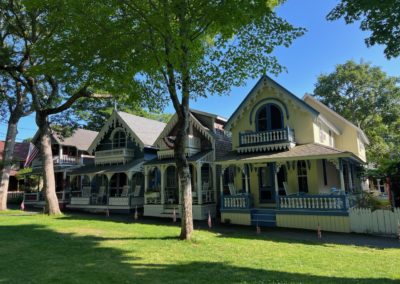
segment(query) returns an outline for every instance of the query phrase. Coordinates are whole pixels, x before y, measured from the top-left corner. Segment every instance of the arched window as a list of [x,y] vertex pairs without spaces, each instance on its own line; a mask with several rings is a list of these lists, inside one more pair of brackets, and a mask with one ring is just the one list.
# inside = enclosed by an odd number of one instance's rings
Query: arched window
[[297,162],[297,170],[298,180],[299,192],[308,193],[308,187],[307,172],[307,168],[306,161],[302,160]]
[[263,105],[258,111],[256,115],[257,129],[257,131],[265,131],[281,129],[283,128],[283,115],[281,110],[280,107],[275,104],[270,103],[270,104]]
[[114,133],[112,141],[113,141],[113,147],[114,149],[118,148],[122,148],[126,147],[126,135],[124,131],[122,130],[118,130],[118,131]]

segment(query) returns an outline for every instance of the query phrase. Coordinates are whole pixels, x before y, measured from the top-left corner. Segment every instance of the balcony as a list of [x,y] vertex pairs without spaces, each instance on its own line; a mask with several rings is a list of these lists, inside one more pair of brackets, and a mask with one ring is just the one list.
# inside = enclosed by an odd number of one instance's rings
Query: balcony
[[[73,166],[75,165],[79,165],[83,164],[83,161],[81,157],[80,157],[65,155],[60,156],[56,155],[58,156],[53,156],[53,164],[56,165],[69,165]],[[35,168],[42,167],[42,161],[39,157],[39,159],[35,159],[32,163],[32,167]]]
[[[187,143],[185,149],[185,153],[187,157],[189,157],[200,152],[201,150],[201,141],[199,137],[196,137],[192,135],[188,135]],[[161,147],[157,154],[159,159],[172,158],[174,157],[174,151],[173,147],[171,148],[170,148],[164,143]]]
[[270,151],[287,150],[295,146],[295,139],[294,130],[289,128],[284,128],[284,129],[264,131],[262,132],[251,132],[239,133],[239,143],[238,152],[241,153],[253,152]]
[[99,151],[95,151],[95,164],[97,165],[112,164],[121,163],[126,164],[124,163],[128,162],[134,158],[134,151],[131,149],[124,148],[121,148],[117,149]]

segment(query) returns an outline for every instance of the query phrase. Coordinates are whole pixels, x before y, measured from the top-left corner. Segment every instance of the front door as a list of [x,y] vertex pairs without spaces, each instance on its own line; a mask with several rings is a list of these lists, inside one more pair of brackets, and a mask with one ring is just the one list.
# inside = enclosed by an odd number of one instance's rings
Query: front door
[[271,163],[267,163],[266,167],[259,168],[258,172],[259,186],[259,203],[274,203],[275,201],[275,190],[273,172],[273,164]]

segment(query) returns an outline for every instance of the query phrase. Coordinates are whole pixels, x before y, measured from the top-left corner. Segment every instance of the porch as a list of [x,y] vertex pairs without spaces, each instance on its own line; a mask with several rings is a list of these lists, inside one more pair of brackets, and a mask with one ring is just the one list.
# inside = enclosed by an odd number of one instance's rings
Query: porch
[[142,167],[143,161],[121,165],[99,166],[91,166],[78,169],[72,173],[71,180],[71,198],[70,203],[67,207],[73,209],[78,209],[92,211],[95,209],[121,209],[128,210],[143,207],[144,200],[143,191],[143,186],[144,180],[143,173],[140,171]]
[[[182,193],[175,163],[173,159],[165,159],[152,161],[145,163],[145,188],[144,215],[156,217],[172,217],[174,207],[175,213],[179,216],[180,210],[182,203],[180,198]],[[215,189],[215,182],[216,178],[215,167],[212,162],[213,151],[207,151],[188,157],[191,176],[193,218],[199,220],[205,220],[208,216],[208,211],[214,217],[216,213],[216,207],[217,193]]]

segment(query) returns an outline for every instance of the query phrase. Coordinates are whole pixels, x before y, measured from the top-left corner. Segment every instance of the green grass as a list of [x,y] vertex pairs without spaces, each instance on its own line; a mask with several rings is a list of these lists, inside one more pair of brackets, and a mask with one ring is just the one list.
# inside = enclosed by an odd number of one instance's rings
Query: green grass
[[264,229],[261,235],[256,235],[254,228],[224,227],[211,230],[196,230],[193,242],[179,241],[176,237],[179,233],[179,227],[173,226],[166,222],[154,225],[149,222],[139,223],[111,217],[82,215],[67,215],[57,218],[45,216],[41,214],[29,216],[11,216],[0,214],[0,283],[203,283],[400,283],[400,248],[373,248],[360,245],[343,245],[313,241],[297,241],[289,238],[272,236]]

